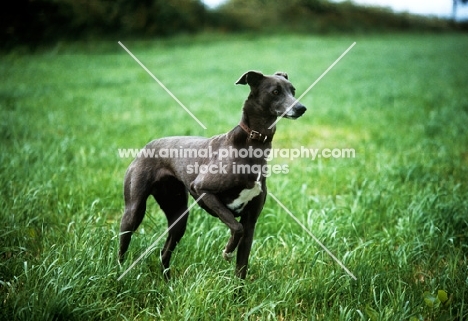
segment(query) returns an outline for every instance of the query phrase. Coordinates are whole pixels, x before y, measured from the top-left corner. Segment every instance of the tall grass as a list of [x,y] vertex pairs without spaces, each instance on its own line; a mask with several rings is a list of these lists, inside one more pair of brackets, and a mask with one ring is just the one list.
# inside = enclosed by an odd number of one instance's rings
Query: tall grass
[[[468,42],[465,35],[396,35],[355,38],[294,36],[203,38],[124,43],[208,128],[204,130],[184,112],[117,43],[64,44],[34,55],[9,54],[1,57],[0,121],[1,159],[0,291],[1,319],[27,320],[136,319],[189,320],[465,320],[468,316],[467,269],[468,203],[468,112],[466,55]],[[215,135],[236,126],[248,88],[233,83],[245,70],[286,71],[300,95],[354,40],[358,45],[302,99],[308,113],[296,121],[280,120],[274,142],[274,148],[355,148],[356,158],[326,159],[275,159],[273,163],[289,165],[289,174],[270,176],[267,187],[358,277],[355,282],[269,197],[257,227],[247,280],[242,282],[233,276],[233,264],[223,261],[220,254],[230,233],[224,225],[196,207],[190,213],[188,230],[172,259],[172,281],[166,282],[160,274],[157,249],[119,281],[121,273],[159,237],[167,224],[159,208],[150,199],[146,218],[133,239],[127,260],[121,268],[117,263],[118,227],[123,208],[122,179],[130,160],[118,158],[118,148],[139,148],[153,138],[172,135]],[[448,293],[449,301],[434,300],[439,290]]]

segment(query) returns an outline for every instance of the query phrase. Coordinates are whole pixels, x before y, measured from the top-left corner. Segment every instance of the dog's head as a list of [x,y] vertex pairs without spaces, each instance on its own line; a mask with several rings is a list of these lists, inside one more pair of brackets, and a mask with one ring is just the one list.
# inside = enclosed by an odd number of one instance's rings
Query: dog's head
[[[294,119],[298,118],[304,114],[306,109],[295,97],[295,89],[289,80],[287,73],[281,72],[277,72],[271,76],[266,76],[257,71],[248,71],[242,75],[236,83],[244,85],[249,84],[251,91],[249,98],[260,107],[267,108],[269,113],[273,116]],[[264,113],[266,110],[262,110]]]

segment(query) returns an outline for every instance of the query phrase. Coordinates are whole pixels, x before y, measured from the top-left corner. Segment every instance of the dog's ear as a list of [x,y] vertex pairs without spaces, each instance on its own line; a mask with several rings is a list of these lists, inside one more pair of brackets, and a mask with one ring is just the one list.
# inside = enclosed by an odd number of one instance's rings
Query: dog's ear
[[273,75],[284,77],[286,79],[288,79],[288,76],[286,72],[277,72]]
[[249,71],[245,73],[237,80],[238,81],[234,84],[241,84],[243,85],[248,84],[251,86],[257,86],[264,76],[261,72],[255,71]]

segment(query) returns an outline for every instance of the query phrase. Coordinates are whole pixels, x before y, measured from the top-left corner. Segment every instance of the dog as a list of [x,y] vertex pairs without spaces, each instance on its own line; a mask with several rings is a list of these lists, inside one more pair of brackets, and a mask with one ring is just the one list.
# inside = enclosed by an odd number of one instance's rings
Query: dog
[[[166,216],[170,228],[167,239],[160,253],[164,275],[169,278],[169,263],[174,249],[185,233],[188,215],[188,193],[195,199],[199,199],[198,204],[210,214],[220,219],[230,230],[231,235],[223,251],[223,257],[228,260],[232,259],[237,248],[235,275],[242,279],[246,278],[249,257],[254,235],[255,226],[264,205],[267,193],[266,176],[260,169],[265,168],[266,160],[265,156],[271,149],[271,143],[274,136],[278,117],[297,119],[305,113],[306,107],[294,98],[295,89],[284,72],[277,72],[269,77],[257,71],[248,71],[237,80],[236,84],[250,85],[250,93],[243,106],[240,123],[229,132],[209,138],[186,136],[169,137],[153,140],[143,148],[160,153],[168,150],[191,151],[182,157],[137,157],[129,166],[125,175],[124,184],[125,211],[120,224],[120,237],[119,262],[123,262],[132,236],[144,218],[147,198],[152,195]],[[210,155],[200,155],[199,151],[209,151]]]

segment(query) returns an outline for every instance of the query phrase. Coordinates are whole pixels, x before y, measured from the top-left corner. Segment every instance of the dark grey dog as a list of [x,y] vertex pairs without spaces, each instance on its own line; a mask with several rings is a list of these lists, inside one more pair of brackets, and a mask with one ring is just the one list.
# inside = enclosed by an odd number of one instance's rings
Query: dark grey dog
[[[243,107],[242,118],[238,126],[227,133],[210,138],[194,137],[169,137],[155,140],[143,147],[146,151],[154,153],[153,157],[138,157],[131,164],[126,172],[124,184],[125,211],[120,226],[120,244],[119,259],[122,263],[133,233],[138,228],[145,214],[147,198],[152,195],[165,214],[170,227],[187,210],[188,192],[196,199],[203,195],[198,204],[209,213],[218,218],[230,228],[231,236],[223,252],[223,257],[228,260],[232,258],[237,247],[236,275],[245,280],[248,262],[256,223],[264,204],[267,192],[265,171],[266,159],[276,127],[268,128],[281,116],[292,119],[299,118],[307,109],[294,98],[295,89],[289,81],[286,73],[278,72],[271,76],[265,76],[260,72],[248,71],[235,84],[250,85],[251,91]],[[188,215],[184,215],[169,231],[167,239],[161,253],[162,266],[165,274],[169,278],[169,265],[172,253],[185,232]],[[168,157],[168,150],[181,152],[176,156]]]

